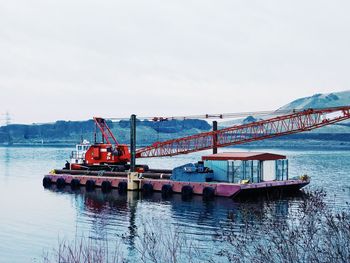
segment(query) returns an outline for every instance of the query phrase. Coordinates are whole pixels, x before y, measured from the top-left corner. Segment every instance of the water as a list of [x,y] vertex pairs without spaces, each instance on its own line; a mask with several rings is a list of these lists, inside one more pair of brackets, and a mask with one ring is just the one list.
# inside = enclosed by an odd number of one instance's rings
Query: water
[[[132,257],[136,240],[135,236],[141,229],[143,224],[151,222],[161,225],[178,227],[190,237],[204,253],[213,253],[217,247],[213,238],[216,232],[227,223],[232,215],[238,215],[242,206],[253,206],[262,211],[267,202],[252,201],[248,204],[235,201],[225,198],[218,198],[210,202],[203,202],[201,197],[195,197],[191,200],[186,202],[181,200],[181,196],[175,195],[166,201],[158,194],[148,197],[144,197],[138,193],[129,193],[125,195],[119,195],[116,190],[108,194],[104,194],[98,189],[92,192],[86,192],[84,188],[73,192],[69,186],[62,190],[52,189],[43,189],[42,184],[43,175],[53,168],[59,168],[63,166],[72,148],[18,147],[2,147],[0,153],[0,262],[42,262],[43,250],[51,250],[57,246],[59,240],[72,240],[77,236],[84,236],[88,238],[107,239],[113,243],[116,237],[124,236],[126,241],[123,243],[124,255]],[[350,164],[349,160],[350,150],[336,150],[328,149],[323,151],[270,149],[259,149],[259,151],[266,151],[284,154],[290,158],[290,177],[307,174],[313,178],[309,188],[324,188],[328,194],[327,202],[334,207],[343,208],[350,199]],[[197,153],[191,155],[159,159],[142,160],[153,168],[171,168],[185,163],[199,160],[201,155],[207,153]],[[286,198],[278,201],[271,201],[275,209],[276,215],[281,214],[287,216],[298,198]]]

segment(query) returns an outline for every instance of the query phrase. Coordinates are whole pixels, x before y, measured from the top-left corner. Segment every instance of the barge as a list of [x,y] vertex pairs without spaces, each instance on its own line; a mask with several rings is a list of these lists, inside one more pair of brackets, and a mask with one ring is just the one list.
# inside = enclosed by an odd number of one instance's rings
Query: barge
[[146,194],[150,194],[154,191],[161,192],[163,196],[168,196],[174,193],[178,193],[187,198],[193,195],[202,195],[206,198],[211,198],[215,196],[228,197],[235,197],[243,195],[250,195],[259,194],[263,192],[278,191],[297,191],[308,184],[311,180],[305,175],[298,178],[289,178],[288,160],[286,156],[272,153],[252,152],[227,152],[202,156],[202,159],[196,163],[188,163],[170,170],[150,169],[146,171],[142,168],[138,169],[134,172],[126,171],[119,172],[109,171],[73,170],[69,169],[55,170],[44,176],[43,183],[44,187],[48,187],[52,184],[56,184],[58,188],[62,188],[66,185],[71,185],[72,188],[85,186],[88,191],[100,186],[105,193],[115,188],[121,192],[130,191],[141,191]]
[[[136,115],[131,115],[130,122],[130,145],[120,144],[109,127],[110,120],[99,117],[94,117],[95,125],[94,143],[82,142],[71,155],[71,159],[62,170],[55,170],[44,176],[43,183],[45,188],[55,183],[59,189],[69,184],[73,188],[84,186],[89,190],[100,186],[104,192],[116,188],[121,192],[130,191],[141,191],[146,194],[157,190],[165,196],[180,192],[183,197],[189,197],[193,195],[202,195],[206,198],[211,198],[215,196],[228,197],[236,197],[242,195],[250,196],[257,193],[275,191],[297,191],[310,183],[310,178],[305,175],[295,178],[289,178],[288,160],[284,155],[256,152],[235,152],[217,153],[218,148],[236,145],[288,135],[311,130],[350,119],[350,105],[332,108],[297,110],[282,115],[277,111],[275,117],[225,128],[220,130],[217,129],[217,121],[213,121],[213,131],[206,132],[156,143],[136,150]],[[213,149],[213,154],[204,156],[196,163],[188,163],[170,170],[151,169],[146,165],[136,164],[136,159],[159,157],[169,157],[184,154],[188,154]],[[222,119],[224,115],[205,115],[204,118]],[[167,121],[169,118],[153,118],[152,121]],[[98,143],[98,135],[102,136]]]

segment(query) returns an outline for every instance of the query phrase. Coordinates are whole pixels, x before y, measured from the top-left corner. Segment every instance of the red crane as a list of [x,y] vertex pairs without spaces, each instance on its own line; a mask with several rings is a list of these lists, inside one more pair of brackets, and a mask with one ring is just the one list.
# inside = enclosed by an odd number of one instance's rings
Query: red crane
[[286,135],[312,130],[321,127],[339,122],[350,118],[350,106],[337,107],[318,109],[308,109],[301,111],[295,111],[289,114],[275,117],[247,124],[239,125],[215,131],[207,132],[181,138],[161,142],[157,142],[150,146],[137,150],[136,154],[136,158],[155,157],[172,156],[200,151],[214,148],[241,144]]
[[[99,170],[103,169],[114,170],[124,170],[128,168],[127,164],[130,160],[130,154],[128,146],[123,144],[119,144],[112,132],[108,126],[106,120],[98,117],[94,117],[95,125],[95,143],[88,148],[86,152],[78,153],[73,154],[75,158],[72,158],[71,169],[92,169]],[[101,133],[102,141],[97,143],[97,129],[99,129]],[[81,161],[77,157],[82,154]]]

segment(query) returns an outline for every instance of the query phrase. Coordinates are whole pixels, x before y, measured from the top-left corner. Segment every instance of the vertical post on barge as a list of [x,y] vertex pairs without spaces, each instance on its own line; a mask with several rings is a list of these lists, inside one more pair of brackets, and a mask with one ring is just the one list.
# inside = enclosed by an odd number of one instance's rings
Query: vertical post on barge
[[136,115],[132,114],[130,120],[130,151],[131,155],[130,162],[130,170],[127,177],[128,179],[127,185],[127,189],[131,191],[139,190],[140,188],[140,182],[139,175],[136,171]]
[[130,170],[131,172],[135,172],[136,160],[136,116],[134,113],[132,116],[131,114],[130,125],[130,149],[131,155],[130,166]]
[[[214,133],[213,138],[213,154],[217,154],[217,141],[218,137],[216,133]],[[217,121],[213,121],[213,130],[214,132],[217,131],[218,126],[217,125]]]

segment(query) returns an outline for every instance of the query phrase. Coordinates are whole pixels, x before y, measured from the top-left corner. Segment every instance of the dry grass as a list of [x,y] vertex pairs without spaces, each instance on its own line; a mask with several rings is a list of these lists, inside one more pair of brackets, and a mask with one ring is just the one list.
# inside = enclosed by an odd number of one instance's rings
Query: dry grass
[[168,263],[186,262],[190,263],[201,262],[199,258],[200,252],[195,243],[187,237],[187,235],[177,226],[166,226],[161,223],[153,221],[153,222],[144,223],[141,233],[138,237],[138,241],[136,247],[139,257],[140,262],[146,263],[148,262],[157,263],[170,262]]
[[240,224],[240,231],[237,231],[237,225],[233,219],[230,229],[219,232],[217,237],[226,248],[220,251],[219,255],[226,258],[227,262],[247,263],[251,263],[269,262],[273,263],[296,262],[313,262],[318,263],[339,262],[350,263],[350,213],[349,209],[339,212],[335,212],[324,203],[325,194],[321,191],[317,191],[308,193],[299,205],[297,210],[291,215],[283,220],[277,217],[269,217],[264,219],[264,224],[257,224],[247,219],[251,212],[247,212],[247,217]]
[[195,263],[203,262],[198,258],[199,251],[194,244],[179,227],[166,225],[159,222],[153,221],[151,222],[143,222],[135,241],[133,257],[125,258],[125,244],[129,244],[129,239],[128,235],[121,236],[115,245],[111,247],[108,240],[96,240],[84,238],[76,238],[74,243],[70,243],[62,240],[58,241],[58,248],[54,249],[50,252],[46,252],[43,258],[44,263],[114,263],[138,262],[149,263],[175,263],[182,262]]
[[111,249],[107,240],[95,240],[83,237],[80,238],[76,238],[74,242],[71,243],[63,240],[59,240],[58,244],[58,248],[50,252],[46,252],[43,258],[43,263],[51,263],[55,262],[60,263],[122,263],[127,262],[123,256],[123,252],[120,250],[121,244],[117,243]]

